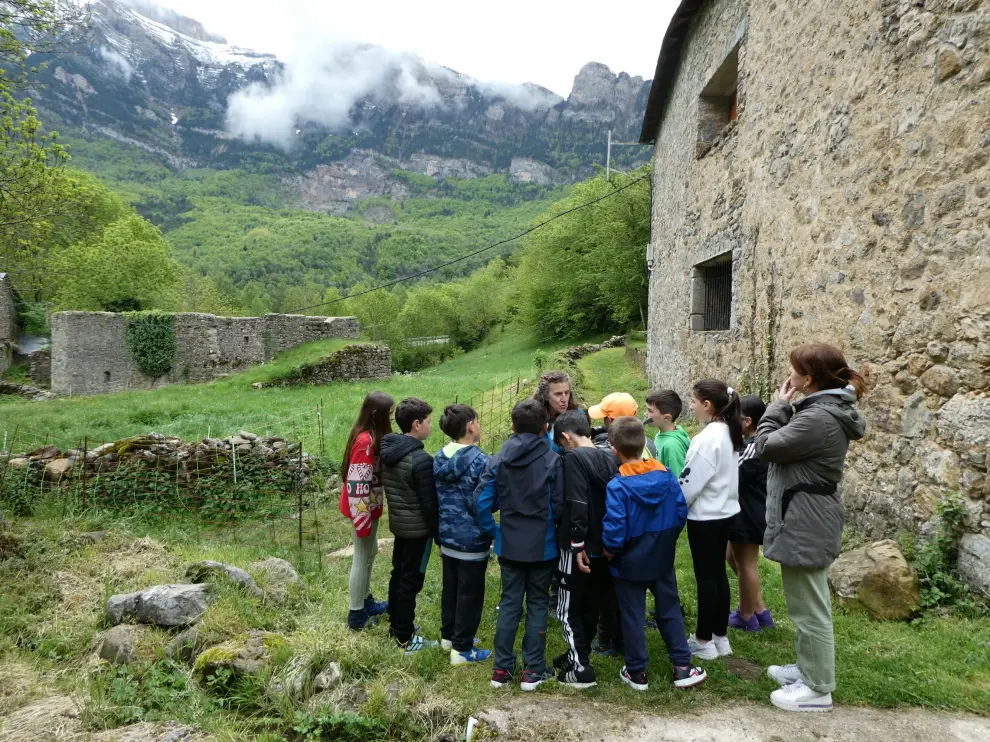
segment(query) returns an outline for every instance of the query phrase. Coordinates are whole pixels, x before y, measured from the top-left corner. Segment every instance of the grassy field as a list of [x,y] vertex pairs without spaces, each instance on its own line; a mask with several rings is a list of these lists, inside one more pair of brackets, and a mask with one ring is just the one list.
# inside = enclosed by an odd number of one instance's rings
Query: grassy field
[[[375,388],[389,392],[397,401],[407,396],[420,396],[439,410],[446,404],[469,398],[510,377],[532,378],[534,352],[562,347],[563,343],[548,347],[517,331],[499,331],[481,347],[439,366],[415,374],[394,376],[391,380],[257,390],[250,386],[255,382],[268,380],[302,363],[310,362],[343,345],[346,341],[322,341],[286,351],[271,362],[211,384],[170,386],[153,392],[136,391],[47,402],[0,401],[0,435],[6,434],[7,446],[19,452],[50,442],[65,448],[79,446],[86,435],[91,446],[140,433],[155,432],[194,440],[208,435],[225,436],[244,429],[259,435],[278,435],[302,441],[306,450],[313,451],[318,442],[317,408],[322,400],[326,449],[335,452],[342,448],[365,393]],[[441,433],[436,425],[435,443],[440,441]]]
[[[405,658],[387,638],[387,623],[356,636],[345,631],[349,558],[332,553],[350,543],[350,526],[334,512],[332,495],[321,513],[322,535],[318,558],[309,542],[303,555],[287,544],[276,551],[264,537],[233,539],[224,531],[203,532],[194,538],[177,523],[164,530],[153,523],[114,519],[96,512],[62,518],[54,508],[13,524],[12,533],[21,545],[0,555],[0,714],[52,693],[70,693],[83,701],[83,719],[89,728],[110,728],[136,720],[174,719],[208,731],[216,740],[428,740],[447,732],[460,739],[466,717],[521,693],[517,687],[495,692],[488,685],[492,665],[451,668],[440,649]],[[91,654],[104,623],[103,604],[107,595],[180,579],[185,563],[211,558],[245,567],[272,554],[294,561],[304,575],[304,587],[281,608],[225,587],[204,620],[204,628],[226,637],[252,628],[283,632],[292,652],[276,656],[266,675],[240,688],[234,698],[220,698],[190,682],[186,667],[161,659],[124,670],[95,665]],[[885,707],[916,706],[987,714],[990,707],[990,621],[950,613],[928,614],[910,623],[876,623],[862,614],[837,610],[835,623],[839,686],[836,703]],[[761,562],[766,601],[778,622],[778,629],[757,634],[732,633],[735,663],[708,662],[709,682],[692,692],[675,691],[667,681],[670,666],[657,631],[648,634],[652,665],[650,692],[631,693],[618,679],[621,660],[596,658],[600,686],[582,693],[547,682],[538,695],[574,695],[596,702],[602,713],[697,711],[741,698],[765,704],[773,686],[762,672],[767,664],[793,661],[794,626],[787,620],[777,565]],[[512,373],[528,376],[534,347],[522,338],[507,336],[488,347],[421,374],[387,382],[394,395],[416,393],[434,402],[488,386],[495,378]],[[307,705],[293,703],[264,680],[295,652],[335,659],[343,670],[343,686]],[[581,361],[587,399],[625,389],[640,398],[646,384],[619,350],[596,354]],[[416,610],[424,635],[438,639],[441,587],[439,554],[435,553]],[[232,380],[202,388],[227,390],[218,400],[200,395],[201,415],[237,428],[239,417],[222,409],[225,396],[240,407],[256,397]],[[493,561],[488,568],[486,606],[479,634],[483,646],[491,647],[499,589],[498,565]],[[697,596],[686,541],[678,552],[678,580],[691,632]],[[377,596],[384,597],[391,565],[387,545],[376,560],[372,583]],[[353,407],[367,388],[356,384],[335,395],[338,404]],[[553,621],[548,631],[548,658],[564,650],[560,628]],[[101,400],[123,414],[141,398],[131,394]],[[69,413],[53,406],[44,425],[60,420],[84,430]],[[110,529],[108,539],[87,545],[77,534],[96,529]],[[305,396],[287,410],[313,404],[319,390],[291,390]],[[178,418],[167,432],[190,430],[201,423]],[[66,411],[98,400],[66,401]],[[265,404],[278,403],[282,390],[275,390]],[[387,521],[381,521],[380,536],[388,536]],[[120,433],[135,431],[122,422]]]

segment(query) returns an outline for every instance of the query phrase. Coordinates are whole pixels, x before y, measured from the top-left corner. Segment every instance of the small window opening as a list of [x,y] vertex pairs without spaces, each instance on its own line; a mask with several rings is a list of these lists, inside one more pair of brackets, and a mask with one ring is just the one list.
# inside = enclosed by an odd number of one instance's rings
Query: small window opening
[[111,372],[109,371],[104,371],[104,381],[108,383],[111,379]]
[[249,343],[250,341],[250,337],[248,336],[244,336],[244,343]]
[[698,104],[698,132],[697,153],[698,157],[704,156],[729,124],[738,119],[738,68],[739,48],[737,44],[724,60],[702,91]]
[[713,331],[730,329],[732,298],[732,256],[731,251],[696,266],[693,273],[693,287],[691,325],[692,331]]

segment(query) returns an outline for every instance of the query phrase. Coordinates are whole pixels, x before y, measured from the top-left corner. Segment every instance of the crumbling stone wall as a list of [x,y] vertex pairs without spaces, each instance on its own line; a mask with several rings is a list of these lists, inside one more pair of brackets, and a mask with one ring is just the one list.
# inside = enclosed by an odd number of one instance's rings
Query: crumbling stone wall
[[[976,0],[928,0],[924,2],[840,0],[827,3],[743,3],[738,0],[711,0],[694,20],[656,142],[650,280],[649,377],[654,386],[670,386],[687,396],[692,382],[711,375],[768,397],[788,372],[788,350],[805,341],[826,341],[841,346],[852,364],[865,370],[872,392],[861,403],[870,424],[869,438],[851,448],[843,490],[849,521],[876,538],[930,522],[938,499],[951,492],[963,495],[977,539],[990,535],[990,478],[988,474],[990,359],[990,157],[990,4]],[[733,269],[730,329],[706,332],[691,329],[693,271],[700,262],[729,252]],[[738,117],[709,142],[699,146],[699,97],[738,42]]]
[[330,384],[336,382],[392,378],[392,360],[391,351],[388,346],[371,344],[356,344],[347,346],[319,361],[298,367],[282,378],[267,382],[256,383],[254,388],[262,388],[311,384]]
[[33,384],[43,387],[50,387],[51,381],[51,349],[47,348],[31,354],[29,362],[29,377]]
[[358,338],[360,324],[352,317],[307,317],[299,315],[268,315],[258,318],[232,318],[196,313],[174,314],[176,356],[169,373],[155,380],[146,376],[135,366],[125,340],[125,316],[113,313],[61,312],[52,316],[51,390],[59,395],[97,394],[134,389],[149,389],[180,381],[203,382],[270,360],[276,353],[303,343],[332,338]]
[[0,343],[7,342],[15,342],[17,338],[17,313],[13,290],[8,274],[0,273]]

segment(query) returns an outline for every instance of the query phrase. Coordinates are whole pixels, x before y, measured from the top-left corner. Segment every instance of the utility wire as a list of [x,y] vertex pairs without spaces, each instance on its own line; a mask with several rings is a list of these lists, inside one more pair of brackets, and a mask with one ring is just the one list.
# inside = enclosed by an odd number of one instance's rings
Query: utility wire
[[358,292],[339,298],[288,311],[286,314],[296,314],[319,307],[330,305],[377,291],[389,288],[400,283],[432,273],[480,254],[519,239],[564,216],[590,206],[613,196],[625,190],[638,183],[649,179],[651,175],[644,175],[611,192],[585,203],[564,211],[545,220],[514,236],[502,240],[457,258],[407,276]]

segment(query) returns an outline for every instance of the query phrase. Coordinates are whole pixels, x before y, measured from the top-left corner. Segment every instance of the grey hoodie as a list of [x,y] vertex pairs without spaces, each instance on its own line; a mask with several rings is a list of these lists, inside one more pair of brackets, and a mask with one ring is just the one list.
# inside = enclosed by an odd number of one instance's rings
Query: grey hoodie
[[836,487],[841,480],[849,441],[864,438],[867,424],[855,405],[856,396],[852,387],[842,389],[826,390],[809,396],[793,406],[779,400],[770,405],[758,426],[756,436],[756,454],[769,464],[767,484],[767,527],[764,539],[764,553],[767,558],[790,567],[823,568],[831,564],[840,553],[845,511]]

